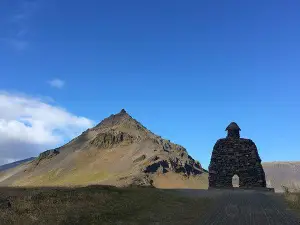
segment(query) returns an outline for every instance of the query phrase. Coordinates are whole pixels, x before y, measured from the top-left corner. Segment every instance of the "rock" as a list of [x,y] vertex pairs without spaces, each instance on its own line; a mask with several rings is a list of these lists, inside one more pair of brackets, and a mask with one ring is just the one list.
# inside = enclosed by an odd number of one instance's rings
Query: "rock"
[[48,150],[44,152],[40,153],[39,158],[38,156],[38,160],[41,160],[46,158],[50,158],[58,154],[59,154],[59,153],[58,149],[54,149],[52,150]]
[[127,113],[125,109],[123,109],[119,112],[124,114]]
[[158,161],[156,160],[160,159],[160,157],[156,155],[152,157],[148,160],[151,162]]
[[136,163],[142,161],[146,159],[146,155],[143,155],[139,157],[134,160],[133,159],[133,163]]
[[231,123],[226,129],[228,133],[227,137],[217,141],[213,149],[211,160],[209,167],[209,187],[232,187],[232,177],[237,174],[239,178],[239,187],[266,187],[265,173],[261,164],[261,160],[259,156],[257,148],[255,144],[252,140],[240,138],[240,134],[239,133],[240,129],[236,123]]
[[167,168],[169,168],[169,166],[168,161],[164,160],[156,162],[155,162],[152,164],[146,167],[144,170],[145,173],[157,173],[155,172],[161,173],[165,173],[167,172]]
[[144,174],[145,175],[137,176],[139,177],[134,177],[132,183],[129,185],[132,187],[138,186],[139,187],[154,187],[153,185],[153,181],[149,176]]
[[50,159],[50,158],[54,157],[60,153],[58,149],[57,147],[57,149],[49,150],[45,151],[41,153],[40,154],[33,162],[34,164],[34,166],[38,166],[42,160],[46,159]]
[[92,145],[97,147],[98,148],[111,148],[122,143],[122,144],[127,145],[132,144],[135,138],[127,133],[121,132],[116,132],[112,131],[110,132],[104,133],[100,133],[89,143]]
[[190,157],[182,157],[175,155],[171,155],[165,158],[163,157],[154,156],[148,159],[148,163],[147,167],[143,170],[143,172],[148,173],[166,173],[170,171],[183,174],[187,176],[194,175],[198,175],[203,173],[203,170],[200,163],[195,161],[195,160]]

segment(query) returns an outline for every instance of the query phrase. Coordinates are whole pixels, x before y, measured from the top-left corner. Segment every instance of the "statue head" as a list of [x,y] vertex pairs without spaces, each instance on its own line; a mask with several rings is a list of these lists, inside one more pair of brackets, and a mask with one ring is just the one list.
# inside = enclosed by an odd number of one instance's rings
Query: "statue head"
[[237,124],[238,123],[232,122],[227,126],[226,131],[228,132],[227,137],[228,138],[240,138],[240,132],[241,130]]

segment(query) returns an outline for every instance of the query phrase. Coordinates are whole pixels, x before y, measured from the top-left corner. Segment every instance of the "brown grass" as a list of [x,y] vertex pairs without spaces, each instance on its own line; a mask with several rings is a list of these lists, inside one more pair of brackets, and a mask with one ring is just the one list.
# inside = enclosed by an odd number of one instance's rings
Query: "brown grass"
[[204,173],[199,176],[199,175],[195,176],[185,177],[180,174],[169,172],[167,173],[158,175],[154,177],[153,178],[154,182],[154,186],[157,187],[165,189],[183,189],[208,189],[208,174]]
[[58,224],[64,225],[107,224],[122,224],[126,225],[135,224],[190,224],[193,222],[198,221],[201,216],[211,204],[211,199],[181,197],[172,191],[162,190],[151,188],[140,188],[136,187],[130,188],[120,188],[104,186],[91,186],[82,188],[0,188],[0,199],[9,199],[11,203],[11,208],[3,209],[0,212],[0,225],[10,224],[14,225],[45,224],[53,225]]
[[290,207],[291,208],[293,209],[300,214],[300,192],[292,192],[286,191],[284,195],[285,195],[285,198],[288,203]]

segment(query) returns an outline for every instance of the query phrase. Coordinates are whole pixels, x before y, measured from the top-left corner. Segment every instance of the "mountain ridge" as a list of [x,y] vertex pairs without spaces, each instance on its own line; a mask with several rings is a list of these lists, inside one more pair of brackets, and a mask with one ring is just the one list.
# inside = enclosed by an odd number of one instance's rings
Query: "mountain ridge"
[[30,157],[25,159],[14,161],[15,162],[5,164],[0,166],[0,172],[5,170],[13,168],[21,164],[34,160],[37,157]]

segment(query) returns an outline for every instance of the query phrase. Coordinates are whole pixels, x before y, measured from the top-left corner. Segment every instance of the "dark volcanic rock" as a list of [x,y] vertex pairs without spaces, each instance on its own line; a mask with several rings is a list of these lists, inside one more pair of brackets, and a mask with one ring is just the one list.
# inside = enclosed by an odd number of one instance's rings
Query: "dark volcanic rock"
[[154,156],[148,160],[149,164],[144,170],[145,173],[166,173],[170,171],[183,174],[187,176],[194,175],[198,175],[203,173],[203,170],[200,164],[192,159],[188,157],[188,159],[183,158],[174,156],[164,157],[164,159],[157,156]]
[[[34,161],[33,159],[33,168],[34,168],[40,164],[40,162],[46,159],[50,159],[54,157],[60,153],[58,149],[60,148],[55,148],[57,149],[48,150],[41,153],[40,154]],[[27,171],[27,170],[28,169],[24,170]]]
[[134,137],[126,133],[122,132],[113,132],[109,133],[101,133],[97,135],[97,137],[90,142],[91,144],[99,148],[110,148],[116,145],[121,143],[128,144],[132,144],[134,140]]
[[163,161],[159,161],[152,164],[146,167],[144,171],[146,173],[154,173],[156,172],[165,173],[167,172],[167,168],[169,168],[169,163],[165,160],[161,160]]
[[56,155],[59,154],[59,151],[56,149],[52,150],[48,150],[44,152],[40,153],[39,157],[37,158],[41,160],[42,159],[48,158]]
[[226,129],[228,132],[227,138],[219,139],[216,143],[214,147],[209,168],[209,187],[232,187],[232,178],[235,174],[239,176],[239,187],[266,187],[265,174],[261,164],[261,160],[259,156],[257,148],[255,144],[252,140],[240,138],[239,133],[240,129],[236,123],[231,123]]

